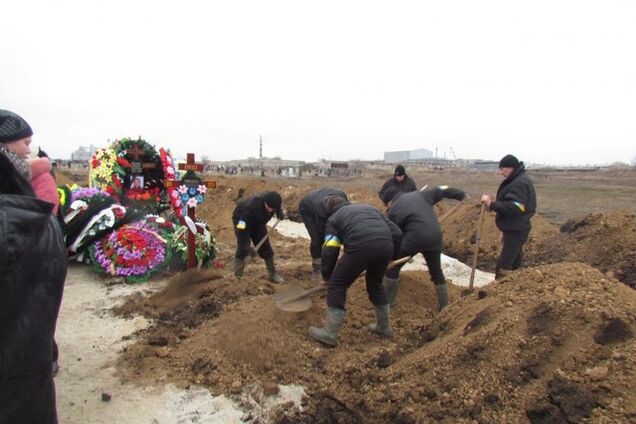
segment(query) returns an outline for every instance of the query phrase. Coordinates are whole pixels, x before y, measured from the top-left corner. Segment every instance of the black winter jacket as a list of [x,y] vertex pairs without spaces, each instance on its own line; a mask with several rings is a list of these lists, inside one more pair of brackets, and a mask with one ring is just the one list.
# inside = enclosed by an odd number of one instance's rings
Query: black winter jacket
[[389,219],[399,226],[404,235],[402,240],[401,249],[408,252],[441,251],[442,247],[442,233],[433,205],[445,198],[451,198],[462,201],[465,197],[465,193],[461,190],[440,186],[430,190],[398,194],[387,212]]
[[394,177],[387,179],[383,185],[378,193],[379,198],[384,202],[384,194],[389,190],[400,192],[411,192],[417,190],[416,185],[414,180],[407,175],[406,174],[402,182],[398,182]]
[[[5,194],[21,192],[20,187],[15,185],[12,189],[0,193],[0,423],[57,423],[54,386],[51,370],[53,334],[61,301],[67,265],[66,251],[60,226],[56,218],[51,215],[52,205],[27,194]],[[3,168],[1,174],[8,170]]]
[[525,167],[522,165],[500,184],[497,192],[496,201],[491,203],[490,210],[496,212],[496,224],[499,230],[503,232],[521,232],[530,231],[531,227],[531,218],[535,213],[537,204],[535,190],[532,182],[525,171]]
[[243,221],[246,223],[247,228],[254,228],[260,226],[266,225],[275,213],[279,219],[283,219],[282,209],[277,210],[273,213],[269,213],[265,208],[265,204],[264,197],[266,193],[262,192],[240,200],[234,210],[232,217],[234,222]]
[[326,187],[321,189],[311,191],[305,196],[301,200],[299,204],[299,211],[303,214],[307,214],[313,216],[319,233],[324,235],[326,223],[329,216],[329,214],[325,207],[324,200],[330,196],[339,196],[348,202],[348,197],[346,193],[338,189]]
[[357,245],[363,245],[383,240],[393,243],[394,249],[399,248],[402,236],[402,232],[399,227],[389,220],[373,206],[364,204],[350,204],[341,207],[327,220],[325,242],[323,246],[322,261],[322,274],[324,279],[329,277],[336,264],[341,245],[344,245],[345,252],[349,251]]

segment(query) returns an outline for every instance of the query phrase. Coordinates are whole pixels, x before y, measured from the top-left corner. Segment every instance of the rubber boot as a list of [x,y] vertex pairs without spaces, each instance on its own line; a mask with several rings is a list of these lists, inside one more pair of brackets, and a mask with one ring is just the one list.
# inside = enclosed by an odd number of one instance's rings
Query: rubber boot
[[373,305],[376,313],[376,318],[377,322],[369,324],[368,329],[372,332],[386,338],[392,338],[394,334],[390,322],[390,305],[389,304],[385,305],[379,305],[381,306]]
[[235,258],[234,259],[234,275],[239,278],[243,276],[245,265],[245,259]]
[[313,280],[317,280],[321,279],[321,258],[312,258],[312,274],[311,276]]
[[277,272],[275,266],[273,257],[270,257],[265,259],[266,267],[268,272],[269,280],[274,283],[277,284],[283,283],[284,281],[283,277]]
[[309,334],[314,339],[330,346],[336,346],[338,341],[338,334],[344,322],[346,315],[346,311],[341,309],[328,307],[326,313],[326,320],[324,328],[312,327],[309,328]]
[[395,297],[396,299],[399,283],[399,278],[390,278],[385,276],[383,279],[383,286],[386,294],[387,300],[391,306],[395,306]]
[[442,284],[439,284],[435,285],[436,291],[437,291],[438,301],[438,310],[440,311],[445,307],[448,305],[448,287],[446,283]]

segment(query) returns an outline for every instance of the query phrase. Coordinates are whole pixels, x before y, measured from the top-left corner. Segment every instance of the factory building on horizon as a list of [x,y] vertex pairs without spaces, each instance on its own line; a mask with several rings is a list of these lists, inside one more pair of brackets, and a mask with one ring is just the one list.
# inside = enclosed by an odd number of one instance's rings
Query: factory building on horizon
[[420,161],[433,158],[433,152],[423,148],[418,149],[405,151],[398,151],[384,152],[384,162],[391,163],[397,163],[415,161]]

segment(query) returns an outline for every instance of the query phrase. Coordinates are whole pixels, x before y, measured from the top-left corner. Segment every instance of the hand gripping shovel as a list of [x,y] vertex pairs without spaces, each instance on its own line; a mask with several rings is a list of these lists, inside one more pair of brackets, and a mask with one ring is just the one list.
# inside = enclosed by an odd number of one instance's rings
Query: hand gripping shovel
[[[303,289],[296,285],[289,285],[276,295],[275,300],[276,306],[280,309],[287,312],[302,312],[308,310],[312,305],[311,296],[316,293],[323,291],[327,289],[327,284],[324,283],[309,289]],[[412,259],[413,256],[409,256],[390,262],[387,269],[393,268],[397,265],[407,262]],[[366,273],[362,273],[360,276],[364,275]]]
[[[249,254],[248,258],[250,258],[254,259],[257,255],[258,251],[269,237],[269,230],[264,237],[252,248],[251,246],[249,250]],[[271,230],[272,231],[276,228],[280,221],[277,218]]]

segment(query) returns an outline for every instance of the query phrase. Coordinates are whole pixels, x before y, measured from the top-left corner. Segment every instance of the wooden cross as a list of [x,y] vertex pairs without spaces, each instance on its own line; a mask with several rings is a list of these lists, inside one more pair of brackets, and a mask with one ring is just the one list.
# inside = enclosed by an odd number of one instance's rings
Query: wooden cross
[[157,164],[153,162],[145,162],[143,163],[139,162],[139,158],[145,155],[144,149],[140,149],[138,144],[133,144],[127,151],[126,155],[131,156],[134,160],[131,161],[131,165],[133,173],[139,173],[146,169],[152,169],[156,168]]
[[142,149],[141,150],[137,144],[134,144],[128,149],[126,154],[129,155],[133,157],[135,161],[139,161],[139,157],[143,155],[145,153]]
[[[168,189],[176,187],[180,185],[193,186],[204,185],[209,188],[216,188],[216,182],[212,181],[202,180],[196,175],[195,171],[199,172],[203,171],[203,165],[195,163],[194,154],[188,152],[187,157],[187,162],[184,164],[179,164],[177,169],[187,171],[181,181],[171,180],[166,180],[163,185]],[[188,231],[188,268],[194,268],[197,264],[196,258],[195,235],[192,231]],[[195,223],[195,208],[189,207],[187,209],[187,216]],[[179,217],[181,224],[185,226],[185,221],[183,217]]]

